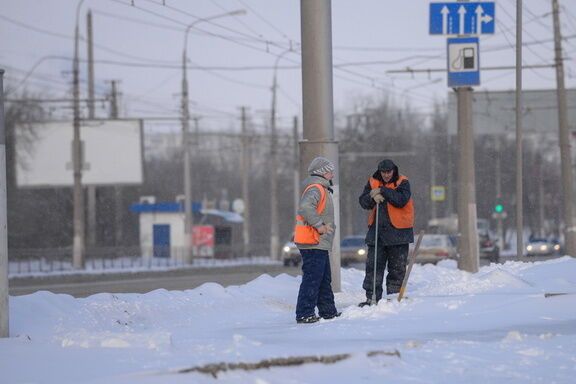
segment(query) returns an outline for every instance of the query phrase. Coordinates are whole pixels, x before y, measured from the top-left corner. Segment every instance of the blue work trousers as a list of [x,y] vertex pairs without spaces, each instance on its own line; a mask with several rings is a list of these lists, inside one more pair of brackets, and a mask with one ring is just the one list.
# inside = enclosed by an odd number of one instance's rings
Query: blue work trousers
[[302,280],[299,291],[296,309],[296,319],[306,318],[315,315],[315,307],[318,307],[318,313],[320,317],[331,317],[335,315],[337,311],[335,306],[334,297],[331,285],[331,272],[329,254],[328,250],[312,249],[301,249],[300,252],[302,256]]

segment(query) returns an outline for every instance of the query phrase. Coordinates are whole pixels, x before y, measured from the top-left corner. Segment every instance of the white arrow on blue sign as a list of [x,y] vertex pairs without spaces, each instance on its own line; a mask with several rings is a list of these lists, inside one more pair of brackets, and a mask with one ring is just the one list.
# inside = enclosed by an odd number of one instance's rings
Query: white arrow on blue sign
[[495,2],[477,2],[453,3],[430,3],[430,34],[435,35],[470,35],[493,34],[495,30]]

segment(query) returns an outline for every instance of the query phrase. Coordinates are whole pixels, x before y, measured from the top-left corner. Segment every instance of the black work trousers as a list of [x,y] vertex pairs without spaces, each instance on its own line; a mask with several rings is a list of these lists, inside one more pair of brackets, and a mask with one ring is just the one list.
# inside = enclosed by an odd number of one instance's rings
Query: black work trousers
[[[378,248],[376,264],[376,299],[379,300],[382,298],[384,273],[385,269],[387,270],[386,283],[386,288],[387,294],[393,294],[398,293],[402,284],[405,275],[409,246],[408,244],[395,245],[387,246],[378,244]],[[368,246],[368,251],[366,263],[366,271],[363,286],[366,292],[366,298],[372,299],[374,280],[374,264],[375,246]]]

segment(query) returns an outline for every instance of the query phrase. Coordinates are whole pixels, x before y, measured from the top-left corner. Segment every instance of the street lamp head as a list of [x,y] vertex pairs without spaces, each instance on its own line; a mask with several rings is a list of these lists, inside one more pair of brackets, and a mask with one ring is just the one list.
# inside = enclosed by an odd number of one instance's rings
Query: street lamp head
[[195,26],[200,23],[205,22],[224,17],[233,16],[245,15],[247,13],[245,9],[238,9],[240,10],[236,10],[207,17],[203,18],[200,18],[189,24],[185,30],[184,47],[184,51],[186,50],[188,35],[189,31]]

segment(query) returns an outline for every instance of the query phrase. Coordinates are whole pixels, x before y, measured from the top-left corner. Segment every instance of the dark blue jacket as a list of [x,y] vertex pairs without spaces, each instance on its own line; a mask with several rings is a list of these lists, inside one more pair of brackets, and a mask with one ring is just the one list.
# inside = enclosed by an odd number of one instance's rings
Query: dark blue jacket
[[[410,184],[408,180],[404,180],[399,184],[395,190],[381,186],[381,193],[385,200],[379,207],[379,228],[378,232],[379,236],[379,245],[395,245],[406,244],[414,242],[413,228],[401,229],[397,229],[391,224],[387,209],[386,201],[397,207],[402,207],[406,205],[411,197]],[[359,202],[362,208],[368,210],[372,210],[376,204],[370,195],[371,188],[369,180],[365,186],[363,191],[359,198]],[[375,222],[369,228],[365,240],[367,245],[372,246],[375,244]],[[376,171],[372,177],[383,181],[380,172]],[[395,172],[395,177],[398,172],[396,167]]]

